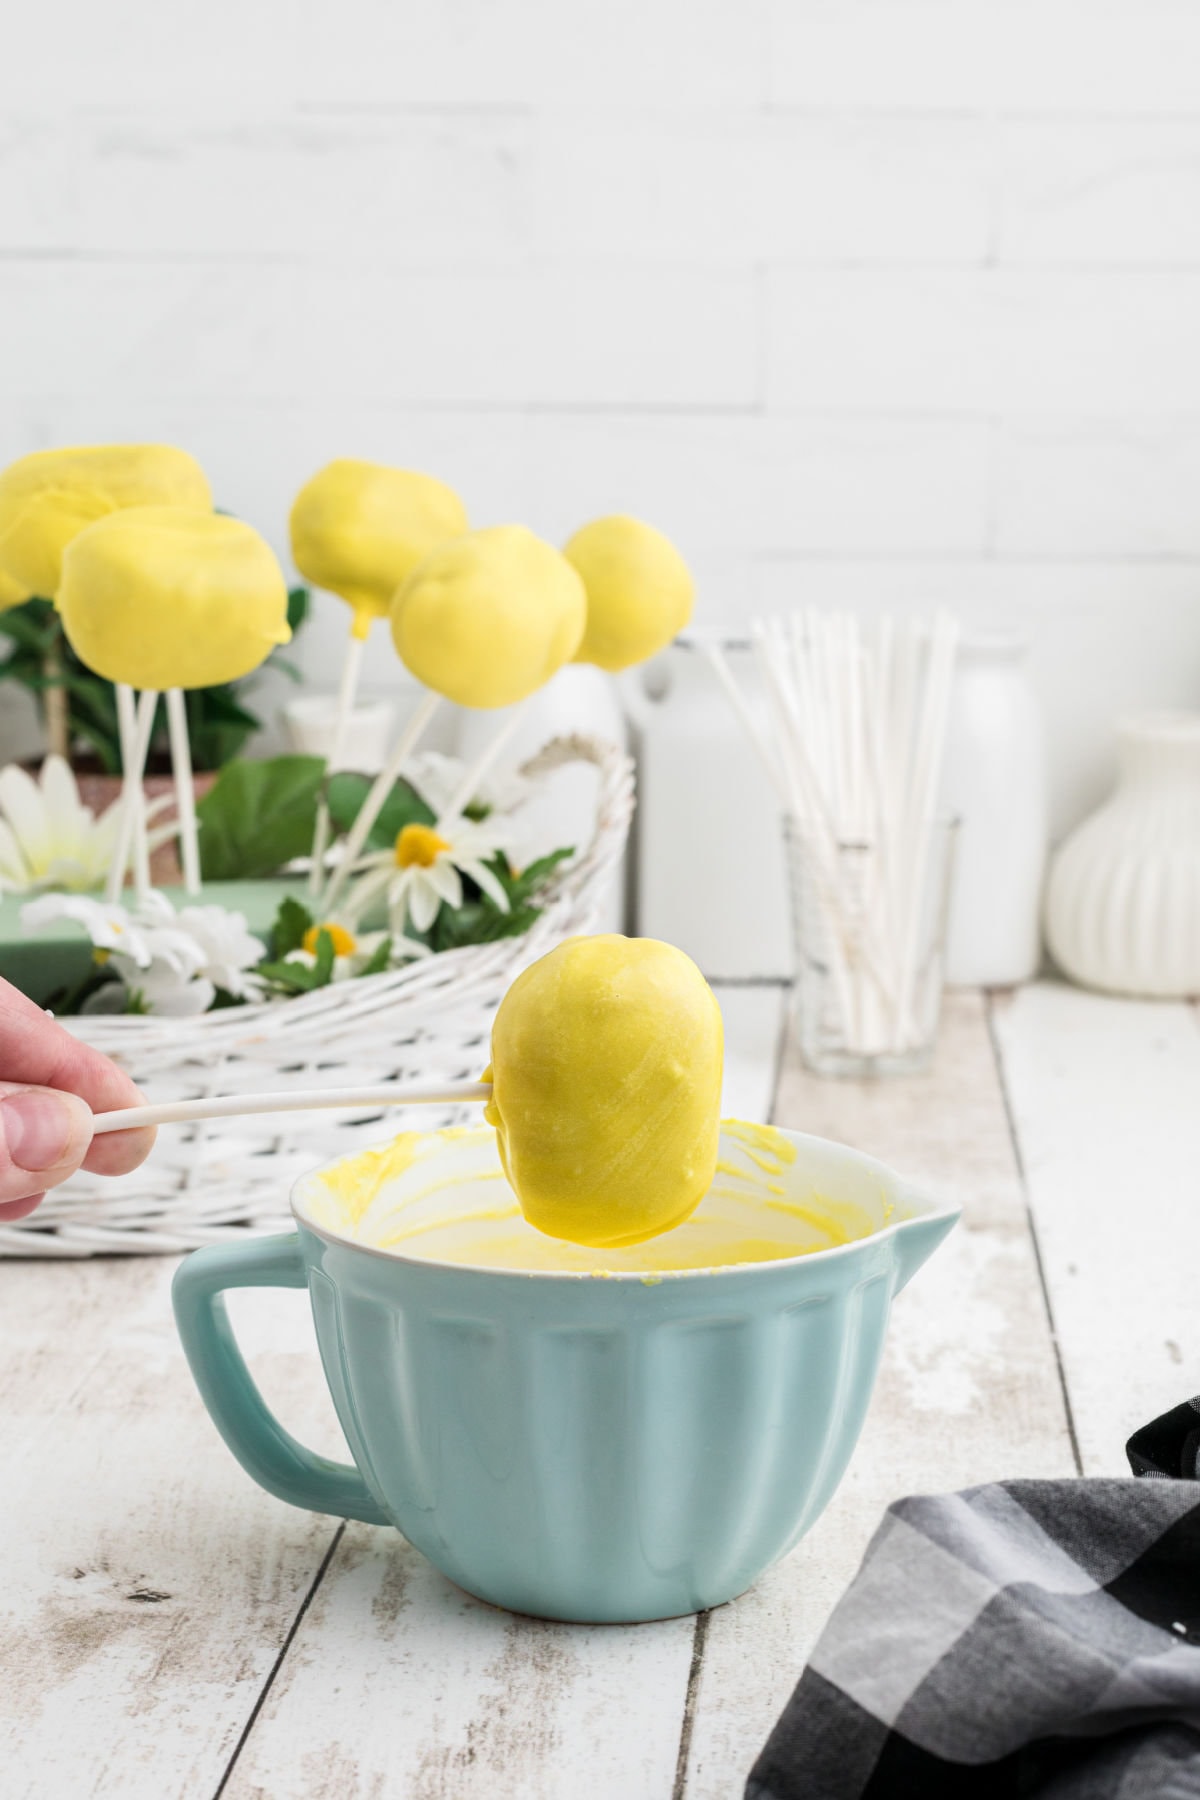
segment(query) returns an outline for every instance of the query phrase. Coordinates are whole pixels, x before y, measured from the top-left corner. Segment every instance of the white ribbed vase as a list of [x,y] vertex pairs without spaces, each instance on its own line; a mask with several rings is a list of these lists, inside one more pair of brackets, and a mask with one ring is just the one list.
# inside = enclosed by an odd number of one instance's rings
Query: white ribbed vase
[[1200,994],[1200,713],[1164,713],[1133,717],[1119,725],[1119,782],[1113,796],[1066,840],[1054,860],[1047,891],[1046,928],[1050,950],[1064,972],[1080,984],[1113,993],[1143,997],[1178,998]]

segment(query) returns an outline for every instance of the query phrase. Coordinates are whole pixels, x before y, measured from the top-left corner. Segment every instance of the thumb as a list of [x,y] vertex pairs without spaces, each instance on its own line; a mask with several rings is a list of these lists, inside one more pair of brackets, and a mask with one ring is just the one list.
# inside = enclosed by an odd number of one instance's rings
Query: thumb
[[46,1189],[64,1181],[78,1169],[92,1141],[92,1111],[79,1096],[55,1089],[0,1083],[0,1220],[12,1220],[32,1211]]

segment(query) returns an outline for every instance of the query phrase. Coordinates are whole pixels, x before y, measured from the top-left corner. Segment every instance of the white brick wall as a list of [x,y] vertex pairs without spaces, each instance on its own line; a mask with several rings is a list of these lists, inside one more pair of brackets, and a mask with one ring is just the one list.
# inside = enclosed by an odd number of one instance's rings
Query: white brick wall
[[[1017,621],[1028,631],[1051,725],[1059,825],[1091,803],[1109,775],[1113,714],[1136,703],[1200,704],[1200,13],[1196,0],[443,0],[255,0],[71,4],[27,13],[8,41],[0,130],[0,457],[61,440],[162,435],[201,456],[220,496],[284,547],[287,503],[299,482],[330,454],[361,454],[430,468],[458,484],[478,521],[521,517],[555,537],[604,508],[639,510],[676,536],[699,571],[703,616],[735,620],[750,608],[816,598],[872,610],[950,600],[974,622]],[[325,680],[344,617],[328,600],[304,656]],[[6,705],[0,750],[21,741],[24,713]]]

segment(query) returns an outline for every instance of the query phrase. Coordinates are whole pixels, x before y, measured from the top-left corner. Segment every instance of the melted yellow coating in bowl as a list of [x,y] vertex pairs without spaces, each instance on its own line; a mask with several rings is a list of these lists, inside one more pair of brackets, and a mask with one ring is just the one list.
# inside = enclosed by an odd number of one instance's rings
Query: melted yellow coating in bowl
[[59,592],[63,551],[78,533],[102,517],[129,507],[166,504],[211,513],[212,497],[206,475],[191,455],[170,445],[130,444],[76,447],[36,452],[16,460],[0,473],[0,570],[25,593],[53,597]]
[[354,635],[365,637],[374,618],[387,616],[397,589],[417,564],[442,541],[460,536],[469,529],[465,507],[455,491],[433,476],[345,457],[327,464],[302,487],[291,509],[290,528],[293,559],[304,578],[344,599],[354,611]]
[[581,575],[587,594],[587,624],[575,661],[590,662],[613,673],[657,655],[690,620],[694,601],[694,585],[688,567],[670,540],[651,526],[625,515],[613,515],[586,524],[568,541],[563,554]]
[[[313,1176],[302,1208],[316,1225],[383,1253],[475,1267],[522,1272],[556,1272],[597,1277],[639,1273],[649,1282],[674,1273],[786,1259],[860,1240],[887,1223],[892,1209],[885,1200],[876,1216],[855,1202],[816,1191],[794,1175],[795,1145],[773,1128],[726,1121],[722,1125],[729,1178],[716,1181],[692,1216],[673,1231],[627,1247],[591,1248],[550,1238],[530,1228],[497,1162],[495,1134],[487,1127],[466,1127],[434,1133],[403,1133],[392,1143],[341,1162]],[[751,1148],[787,1175],[793,1190],[786,1192],[767,1178],[747,1153]]]
[[582,580],[559,552],[522,526],[498,526],[475,531],[438,547],[417,566],[396,595],[390,616],[394,642],[405,665],[428,687],[466,708],[492,709],[516,703],[541,687],[575,653],[583,633],[587,607]]
[[683,951],[655,940],[601,935],[569,939],[522,973],[504,996],[491,1031],[493,1092],[484,1117],[496,1128],[501,1161],[528,1222],[549,1236],[592,1246],[628,1245],[677,1227],[694,1210],[712,1182],[716,1163],[723,1056],[723,1026],[717,1002],[701,973]]
[[237,679],[255,669],[275,646],[288,640],[286,581],[272,550],[251,527],[234,518],[170,507],[144,507],[113,514],[81,532],[66,549],[57,604],[71,645],[86,665],[107,679],[145,689],[206,687]]

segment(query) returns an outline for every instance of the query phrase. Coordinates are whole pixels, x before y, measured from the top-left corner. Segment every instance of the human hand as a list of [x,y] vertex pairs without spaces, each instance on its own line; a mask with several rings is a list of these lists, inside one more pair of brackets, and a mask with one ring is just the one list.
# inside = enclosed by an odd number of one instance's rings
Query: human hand
[[79,1041],[9,983],[0,979],[0,1223],[21,1219],[33,1211],[48,1189],[61,1183],[81,1167],[103,1175],[122,1175],[136,1168],[149,1153],[156,1135],[151,1127],[92,1138],[92,1113],[138,1105],[144,1100],[134,1083],[105,1056]]

